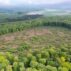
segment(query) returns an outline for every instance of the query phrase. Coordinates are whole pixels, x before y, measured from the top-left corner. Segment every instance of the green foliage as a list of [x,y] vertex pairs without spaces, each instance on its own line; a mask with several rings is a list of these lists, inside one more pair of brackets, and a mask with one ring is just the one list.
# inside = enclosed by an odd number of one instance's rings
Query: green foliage
[[[40,47],[36,48],[32,48],[31,50],[30,46],[26,43],[23,43],[18,49],[17,47],[14,54],[13,51],[13,50],[9,48],[8,51],[10,52],[0,52],[0,71],[71,71],[71,45],[64,44],[64,41],[63,44],[64,45],[57,45],[57,47],[53,46],[54,42],[56,42],[59,44],[59,42],[58,42],[59,39],[60,38],[58,38],[60,36],[61,39],[61,37],[64,38],[61,35],[63,35],[65,39],[68,35],[68,37],[70,36],[65,33],[63,33],[67,36],[66,37],[62,34],[58,34],[56,33],[58,32],[54,32],[59,36],[57,37],[57,38],[56,38],[55,37],[57,36],[53,35],[54,31],[53,33],[49,34],[51,33],[47,34],[49,35],[50,39],[52,39],[53,44],[52,45],[49,40],[49,43],[50,45],[47,45],[47,43],[46,44],[47,46],[46,46],[42,48],[41,44],[40,43]],[[21,31],[28,28],[29,30],[29,28],[33,28],[45,26],[54,26],[67,28],[71,30],[71,17],[67,19],[66,17],[60,18],[62,17],[51,17],[47,18],[41,18],[33,20],[26,21],[10,22],[0,24],[0,35],[6,34],[7,33],[11,33]],[[34,36],[30,39],[28,39],[36,42],[43,42],[42,38],[43,39],[45,39],[48,41],[49,37],[48,39],[45,35],[44,38],[43,37],[43,35],[40,39],[40,36]],[[51,38],[52,37],[54,38],[54,41],[52,38]],[[50,34],[52,36],[50,38]],[[57,29],[53,30],[56,31],[56,30]],[[60,30],[59,32],[61,32]],[[66,41],[68,41],[67,39]]]
[[70,71],[65,67],[60,67],[59,66],[58,71]]
[[26,43],[22,44],[19,48],[17,48],[18,51],[22,51],[26,49],[26,50],[30,48],[31,47],[27,44]]
[[49,65],[47,66],[46,67],[47,71],[57,71],[57,68],[55,67],[53,67]]
[[39,70],[40,69],[43,71],[45,70],[45,65],[40,63],[39,62],[36,68]]
[[20,62],[19,61],[19,65],[20,69],[18,70],[22,71],[25,71],[24,63]]
[[19,66],[18,62],[14,62],[13,65],[13,71],[18,71]]
[[46,63],[46,59],[45,58],[41,58],[40,60],[39,58],[39,63],[41,63],[45,65]]
[[[13,22],[9,22],[0,24],[0,35],[6,34],[7,33],[11,33],[24,30],[24,29],[37,27],[44,26],[51,26],[64,27],[70,29],[71,29],[71,23],[70,25],[71,21],[70,22],[71,18],[71,17],[69,18],[68,16],[67,18],[63,17],[64,18],[60,17],[52,17],[44,18],[45,17],[33,20],[23,21]],[[34,38],[35,41],[37,38]],[[62,19],[61,20],[61,18],[62,18]],[[52,19],[52,20],[51,21],[51,19]]]
[[32,68],[36,68],[38,64],[39,63],[35,61],[31,61],[30,64],[30,65]]
[[6,58],[1,52],[0,55],[0,69],[5,68],[9,63],[9,62]]
[[14,57],[10,52],[6,52],[6,57],[9,61],[12,65],[13,64],[14,58]]
[[10,66],[9,64],[6,68],[6,71],[13,71],[12,68],[11,64]]
[[4,69],[1,69],[1,71],[4,71]]
[[[25,51],[25,48],[24,51],[21,55],[22,56],[18,55],[13,55],[13,54],[9,52],[5,52],[4,54],[4,52],[0,52],[0,71],[6,71],[4,70],[9,71],[26,71],[24,70],[29,71],[70,71],[71,69],[71,60],[70,62],[71,57],[69,57],[71,54],[70,55],[69,51],[71,48],[67,46],[65,48],[67,49],[64,49],[64,46],[63,48],[61,47],[57,48],[52,46],[50,48],[49,46],[46,48],[41,49],[41,51],[39,50],[34,49],[34,51],[33,51],[30,49],[29,49]],[[68,56],[66,56],[64,55],[63,57],[63,53],[64,52],[68,53]]]
[[27,68],[26,71],[39,71],[37,69],[33,68]]

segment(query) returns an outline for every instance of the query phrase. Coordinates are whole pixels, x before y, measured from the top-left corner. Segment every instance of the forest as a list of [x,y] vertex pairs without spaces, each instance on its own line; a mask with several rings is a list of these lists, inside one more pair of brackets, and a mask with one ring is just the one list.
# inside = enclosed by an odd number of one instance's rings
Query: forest
[[0,23],[0,71],[71,71],[71,16],[53,16],[47,17],[41,16],[39,17],[34,19],[24,20],[23,19],[16,21],[18,20],[14,21],[10,22],[11,21],[5,22]]
[[[53,16],[54,17],[50,17],[46,18],[48,17],[44,17],[33,19],[29,19],[29,21],[27,17],[26,16],[27,20],[25,21],[24,22],[22,18],[21,20],[23,21],[9,22],[5,23],[1,23],[0,26],[0,35],[8,33],[10,33],[23,30],[29,28],[33,28],[43,26],[51,26],[64,27],[70,29],[71,29],[71,17],[69,16],[65,16],[67,17],[63,16],[63,18],[61,15],[60,17],[56,16],[55,17]],[[13,20],[15,21],[15,19]],[[35,15],[34,14],[34,16],[35,16]],[[30,17],[31,17],[31,16],[30,15]],[[32,18],[33,18],[33,17],[32,16]],[[17,20],[18,20],[18,19],[17,18]]]

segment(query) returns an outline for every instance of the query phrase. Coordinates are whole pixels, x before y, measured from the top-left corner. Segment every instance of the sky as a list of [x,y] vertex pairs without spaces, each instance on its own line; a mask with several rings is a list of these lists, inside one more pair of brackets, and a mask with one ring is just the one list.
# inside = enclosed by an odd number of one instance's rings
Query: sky
[[1,5],[4,6],[14,6],[15,4],[15,6],[23,4],[54,4],[66,2],[71,2],[71,0],[0,0],[0,7]]

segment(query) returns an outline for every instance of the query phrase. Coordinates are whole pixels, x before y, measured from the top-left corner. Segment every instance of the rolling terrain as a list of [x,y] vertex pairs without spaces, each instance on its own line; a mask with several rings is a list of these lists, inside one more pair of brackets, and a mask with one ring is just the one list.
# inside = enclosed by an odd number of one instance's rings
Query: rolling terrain
[[[46,11],[45,15],[40,15],[37,13],[30,13],[29,11],[27,18],[26,16],[22,17],[22,14],[15,16],[13,13],[13,18],[9,18],[12,16],[5,14],[5,15],[1,13],[1,15],[0,19],[2,19],[0,23],[0,71],[71,71],[71,16],[66,14],[64,15],[64,11],[63,14],[63,15],[45,16],[47,12]],[[60,13],[61,14],[62,12],[63,11],[61,11],[57,13],[57,11],[54,11],[55,12],[58,14]],[[53,10],[51,13],[55,14],[53,12]],[[67,13],[66,10],[65,13]],[[26,20],[24,19],[25,17],[26,19]],[[29,15],[29,19],[28,17]],[[34,14],[36,15],[33,15]]]

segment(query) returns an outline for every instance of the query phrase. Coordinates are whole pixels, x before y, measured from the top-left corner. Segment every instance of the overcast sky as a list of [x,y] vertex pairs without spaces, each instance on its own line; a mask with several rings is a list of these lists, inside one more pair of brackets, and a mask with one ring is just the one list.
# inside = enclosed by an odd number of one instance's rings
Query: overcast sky
[[71,0],[0,0],[0,5],[8,6],[12,6],[22,4],[54,4],[66,2],[71,2]]

